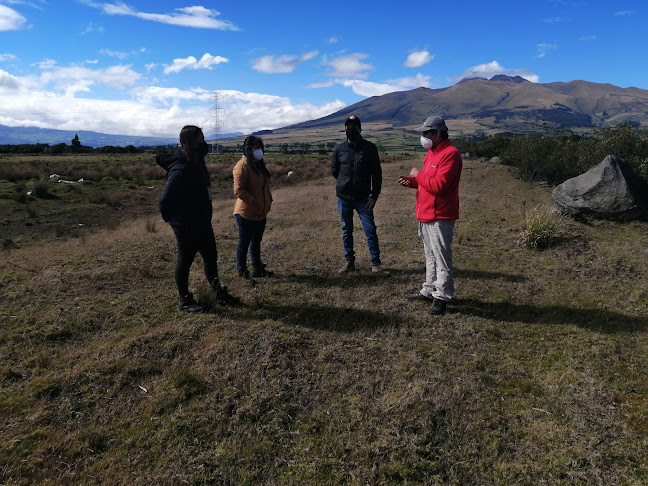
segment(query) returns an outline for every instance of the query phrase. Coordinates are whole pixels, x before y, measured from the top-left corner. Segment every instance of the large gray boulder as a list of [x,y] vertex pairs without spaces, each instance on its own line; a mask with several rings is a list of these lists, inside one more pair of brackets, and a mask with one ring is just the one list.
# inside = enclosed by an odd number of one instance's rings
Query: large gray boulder
[[648,184],[636,175],[629,164],[619,157],[609,154],[603,161],[585,173],[564,182],[554,189],[552,195],[557,204],[572,215],[583,214],[605,219],[633,220],[648,217]]

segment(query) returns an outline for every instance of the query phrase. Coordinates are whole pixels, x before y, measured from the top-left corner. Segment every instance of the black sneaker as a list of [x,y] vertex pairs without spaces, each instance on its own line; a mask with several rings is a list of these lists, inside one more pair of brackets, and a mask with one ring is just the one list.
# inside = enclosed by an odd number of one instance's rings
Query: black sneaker
[[243,281],[246,284],[252,286],[256,285],[256,281],[252,278],[249,271],[247,270],[243,270],[245,271],[239,271],[239,276]]
[[433,303],[435,299],[430,297],[428,297],[420,293],[415,293],[411,294],[407,294],[405,298],[409,301],[423,301],[431,303]]
[[180,311],[192,313],[197,313],[203,311],[203,307],[194,300],[193,295],[190,293],[186,295],[179,298],[178,307]]
[[266,271],[266,266],[267,265],[263,264],[259,267],[253,267],[251,274],[252,277],[260,278],[267,277],[272,277],[275,273],[267,270]]
[[216,291],[216,299],[218,303],[222,305],[237,306],[241,304],[240,298],[233,296],[228,292],[228,288],[224,285],[219,285]]
[[432,314],[433,315],[438,315],[442,314],[446,312],[447,305],[446,301],[445,301],[435,298],[433,303],[431,307],[428,309],[428,313]]

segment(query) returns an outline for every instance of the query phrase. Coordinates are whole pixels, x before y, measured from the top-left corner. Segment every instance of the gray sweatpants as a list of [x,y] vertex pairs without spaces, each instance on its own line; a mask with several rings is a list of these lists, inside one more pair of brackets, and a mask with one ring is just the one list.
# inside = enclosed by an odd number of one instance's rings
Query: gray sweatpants
[[423,242],[426,261],[426,279],[420,291],[422,295],[431,298],[436,298],[445,301],[450,301],[454,293],[454,289],[452,269],[452,256],[451,245],[455,220],[438,220],[431,222],[419,222],[418,234]]

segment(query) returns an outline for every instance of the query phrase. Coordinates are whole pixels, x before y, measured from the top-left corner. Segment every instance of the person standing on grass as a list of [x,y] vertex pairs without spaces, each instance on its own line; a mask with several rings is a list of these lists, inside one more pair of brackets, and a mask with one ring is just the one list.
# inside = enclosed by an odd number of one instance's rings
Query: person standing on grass
[[374,208],[381,191],[382,179],[382,173],[378,151],[376,145],[364,139],[361,135],[361,120],[352,114],[345,121],[346,140],[335,148],[332,155],[331,170],[332,175],[336,180],[336,189],[338,208],[341,219],[342,226],[344,253],[346,263],[337,273],[344,274],[355,271],[355,259],[353,235],[353,219],[354,211],[358,213],[361,222],[366,236],[371,259],[372,273],[381,276],[389,276],[389,273],[382,269],[380,255],[379,243],[374,218]]
[[189,278],[190,268],[198,251],[202,256],[205,276],[216,295],[217,301],[223,305],[239,305],[240,299],[229,294],[227,287],[220,284],[218,273],[217,250],[212,225],[211,183],[205,162],[205,157],[208,152],[208,147],[202,131],[199,127],[188,125],[181,130],[179,138],[181,147],[172,154],[159,154],[156,158],[157,163],[167,171],[167,181],[159,200],[159,207],[162,217],[173,229],[177,243],[177,256],[174,277],[179,296],[178,306],[181,311],[192,312],[201,312],[204,308],[197,303],[189,289]]
[[[266,225],[266,217],[271,208],[272,197],[269,185],[270,174],[264,162],[264,145],[262,139],[251,135],[246,138],[243,145],[243,155],[233,169],[234,193],[236,200],[233,213],[238,226],[239,236],[236,254],[237,267],[239,276],[248,284],[253,285],[257,284],[254,278],[271,277],[274,273],[267,270],[261,260],[261,243]],[[249,248],[252,270],[251,275],[248,270],[247,265],[248,248]]]
[[429,116],[416,131],[422,132],[421,145],[427,151],[421,171],[414,167],[408,176],[401,176],[397,181],[400,185],[416,189],[416,217],[419,221],[418,233],[423,242],[426,261],[426,279],[419,293],[406,295],[409,301],[421,300],[433,303],[428,311],[432,314],[441,314],[445,312],[447,304],[453,297],[454,290],[451,246],[455,221],[459,216],[459,184],[463,163],[459,151],[448,138],[448,129],[443,119],[438,116]]

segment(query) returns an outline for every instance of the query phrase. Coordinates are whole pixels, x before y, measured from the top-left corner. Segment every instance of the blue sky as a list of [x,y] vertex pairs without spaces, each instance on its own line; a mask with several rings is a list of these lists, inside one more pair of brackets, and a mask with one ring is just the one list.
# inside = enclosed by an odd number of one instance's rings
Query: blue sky
[[368,97],[422,86],[434,88],[449,87],[465,77],[490,77],[497,74],[519,75],[531,81],[542,83],[581,80],[648,89],[648,63],[646,59],[648,8],[644,0],[595,1],[591,0],[509,0],[440,2],[278,1],[135,0],[123,1],[67,0],[0,0],[0,125],[100,131],[105,133],[176,137],[183,124],[200,124],[208,136],[214,133],[214,93],[218,93],[220,132],[224,133],[276,128],[324,116]]

